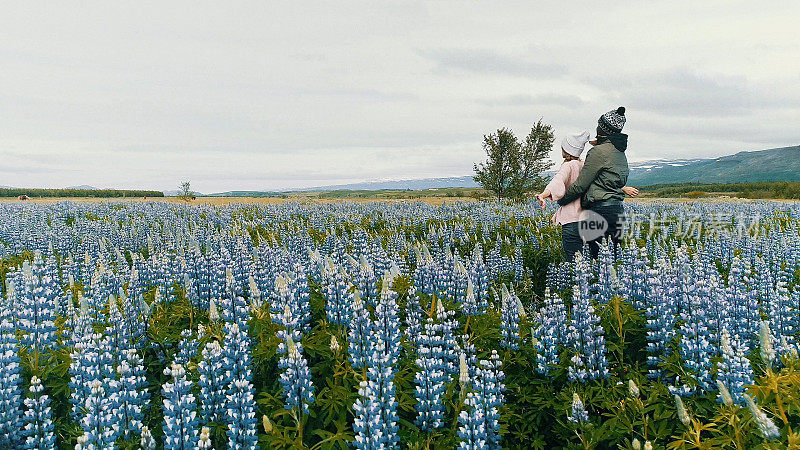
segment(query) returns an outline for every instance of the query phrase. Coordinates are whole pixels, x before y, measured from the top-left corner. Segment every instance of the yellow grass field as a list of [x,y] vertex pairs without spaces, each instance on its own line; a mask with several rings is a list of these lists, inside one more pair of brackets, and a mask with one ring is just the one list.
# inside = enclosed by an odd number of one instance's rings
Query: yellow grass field
[[132,198],[107,198],[85,197],[62,197],[30,198],[26,200],[19,200],[15,198],[0,198],[0,203],[24,203],[51,204],[65,201],[76,202],[153,202],[184,203],[192,205],[208,204],[215,205],[238,204],[267,204],[298,203],[322,203],[351,202],[367,203],[374,202],[387,202],[392,203],[414,201],[421,201],[433,205],[438,205],[460,201],[477,201],[468,197],[437,197],[433,196],[410,199],[390,199],[370,197],[335,198],[321,198],[306,196],[290,196],[288,197],[199,197],[188,202],[176,197],[152,197],[145,199],[140,197]]

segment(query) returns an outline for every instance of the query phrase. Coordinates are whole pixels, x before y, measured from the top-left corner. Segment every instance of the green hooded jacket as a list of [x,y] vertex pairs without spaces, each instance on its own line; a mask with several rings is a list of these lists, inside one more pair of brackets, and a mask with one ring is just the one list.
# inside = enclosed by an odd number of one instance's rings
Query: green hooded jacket
[[626,185],[629,172],[625,151],[627,147],[627,134],[618,133],[599,139],[597,144],[588,151],[583,168],[575,182],[567,189],[564,196],[557,203],[562,206],[570,203],[581,197],[581,206],[589,209],[593,203],[609,200],[624,201],[625,195],[621,188]]

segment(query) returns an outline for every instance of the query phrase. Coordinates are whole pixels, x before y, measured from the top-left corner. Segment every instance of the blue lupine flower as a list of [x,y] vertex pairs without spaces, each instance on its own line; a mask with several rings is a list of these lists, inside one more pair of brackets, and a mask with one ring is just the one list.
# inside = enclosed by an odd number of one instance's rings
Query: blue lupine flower
[[288,351],[286,355],[281,357],[279,362],[279,366],[283,371],[280,377],[280,381],[286,397],[285,409],[292,410],[296,408],[305,414],[309,414],[309,409],[308,405],[314,403],[314,388],[311,378],[311,374],[306,360],[302,355],[302,345],[299,343],[294,343],[290,337],[287,342],[287,347]]
[[743,345],[736,340],[732,340],[726,329],[723,332],[721,341],[722,360],[718,365],[718,379],[727,388],[735,403],[742,405],[744,402],[742,395],[746,390],[746,386],[754,384],[754,375],[749,360],[745,355],[742,349]]
[[497,449],[501,449],[501,437],[499,434],[500,427],[499,420],[500,416],[499,409],[504,404],[504,395],[505,387],[503,383],[505,376],[501,369],[502,363],[497,352],[493,350],[488,360],[479,360],[479,366],[476,371],[476,380],[474,388],[475,392],[479,395],[481,400],[478,404],[482,409],[482,413],[485,423],[484,429],[486,433],[486,443],[488,448]]
[[798,322],[800,319],[795,309],[797,305],[793,304],[792,296],[788,288],[788,283],[786,277],[782,274],[781,278],[777,281],[775,289],[767,306],[769,317],[770,326],[775,342],[775,347],[778,355],[788,354],[792,349],[796,349],[796,339],[795,334],[798,329]]
[[733,257],[728,278],[728,286],[726,290],[727,304],[730,309],[730,321],[725,327],[730,330],[732,338],[744,346],[743,351],[748,354],[758,336],[758,325],[760,321],[760,314],[756,288],[752,279],[750,270],[739,257]]
[[181,332],[181,339],[178,345],[179,350],[175,358],[175,363],[184,366],[189,363],[190,360],[196,357],[199,345],[197,340],[190,329],[186,329]]
[[[601,319],[594,314],[594,310],[589,301],[588,287],[579,285],[573,288],[573,308],[572,317],[568,328],[567,339],[568,345],[573,353],[568,371],[568,377],[570,381],[585,381],[609,376],[606,358],[606,350],[603,330],[599,323]],[[576,266],[581,264],[576,262]]]
[[477,243],[473,250],[471,263],[469,271],[470,273],[470,277],[474,283],[475,293],[474,291],[479,306],[483,312],[488,304],[487,302],[489,287],[489,272],[483,260],[481,244]]
[[458,431],[458,436],[460,440],[458,448],[462,450],[478,450],[486,447],[486,442],[485,419],[483,416],[483,410],[481,406],[482,401],[479,394],[472,392],[468,392],[464,404],[464,409],[459,413],[458,420],[460,424]]
[[647,345],[649,373],[652,377],[660,376],[661,372],[658,366],[669,353],[670,349],[669,345],[675,335],[674,328],[679,307],[679,292],[676,288],[677,284],[676,274],[669,268],[666,261],[661,259],[658,270],[652,269],[646,270],[646,283],[650,292],[642,299],[642,303],[646,305],[647,327]]
[[69,384],[71,392],[70,401],[73,405],[72,416],[79,423],[85,415],[84,407],[91,393],[93,381],[105,381],[101,369],[101,358],[99,349],[101,336],[88,329],[80,336],[75,344],[75,349],[71,355],[71,362],[69,370],[71,377]]
[[520,335],[519,334],[519,322],[520,314],[519,301],[516,295],[512,295],[504,284],[501,291],[501,338],[500,345],[505,348],[515,350],[519,348]]
[[142,429],[141,435],[140,450],[156,450],[156,444],[155,440],[152,435],[147,426],[143,426]]
[[141,433],[144,412],[149,400],[148,384],[143,360],[137,353],[135,349],[128,349],[122,352],[117,370],[118,374],[118,389],[115,402],[118,406],[114,412],[117,417],[117,425],[120,433],[125,439],[129,439],[131,435]]
[[475,297],[474,286],[471,277],[468,280],[464,298],[461,307],[463,314],[469,316],[476,316],[481,314],[484,312]]
[[198,384],[200,388],[199,399],[200,397],[200,418],[202,423],[206,424],[210,422],[219,423],[223,422],[225,411],[225,404],[226,392],[229,382],[228,378],[223,365],[223,355],[222,348],[217,341],[210,341],[205,346],[202,352],[202,359],[198,365],[199,379]]
[[355,447],[359,449],[396,448],[399,443],[396,393],[393,381],[396,370],[394,366],[399,353],[399,331],[397,315],[396,295],[388,290],[388,283],[383,283],[383,289],[377,301],[376,310],[377,319],[373,326],[373,332],[370,337],[370,353],[365,362],[367,370],[367,380],[362,382],[359,391],[360,397],[354,405],[355,419],[353,427],[356,434]]
[[434,316],[435,324],[431,329],[430,334],[432,338],[431,345],[438,348],[441,348],[443,361],[446,371],[448,375],[454,375],[458,373],[458,355],[455,351],[457,344],[455,333],[458,323],[455,317],[455,311],[449,310],[445,307],[444,302],[435,296],[431,299],[434,304],[435,315]]
[[351,320],[348,333],[349,350],[352,367],[355,369],[361,369],[366,367],[366,362],[371,350],[370,337],[372,334],[372,324],[370,320],[369,312],[361,300],[359,291],[355,291],[352,306]]
[[171,450],[186,450],[195,449],[198,439],[195,397],[191,392],[192,384],[186,377],[186,373],[183,367],[173,363],[171,367],[165,368],[164,374],[171,376],[171,380],[163,385],[162,390],[164,418],[164,448]]
[[330,261],[328,270],[330,279],[325,287],[324,294],[326,301],[325,309],[328,319],[331,323],[347,326],[350,319],[350,310],[349,306],[353,297],[351,290],[352,286],[346,282],[345,274],[336,267]]
[[277,337],[282,340],[278,348],[278,354],[284,354],[287,350],[285,343],[289,337],[296,342],[300,342],[307,327],[307,321],[310,315],[307,302],[301,305],[301,302],[305,299],[304,296],[297,296],[293,293],[290,285],[291,281],[284,277],[278,276],[275,280],[275,298],[272,305],[272,309],[273,313],[272,318],[275,323],[284,327],[277,332]]
[[537,371],[542,374],[549,373],[550,368],[556,366],[559,361],[559,347],[566,345],[566,339],[567,319],[565,306],[561,298],[557,295],[553,295],[549,288],[545,288],[544,305],[537,316],[538,327],[534,328],[533,333],[535,341],[534,345],[537,351],[536,359],[537,363]]
[[416,390],[415,388],[417,417],[416,422],[423,430],[430,431],[443,425],[445,404],[444,399],[447,378],[445,356],[445,350],[440,346],[436,346],[437,340],[435,336],[435,325],[432,318],[428,318],[425,326],[425,330],[419,338],[418,356],[416,363],[420,370],[415,375]]
[[115,432],[114,428],[115,420],[112,410],[109,406],[110,402],[107,396],[101,380],[97,379],[91,381],[91,388],[83,406],[85,413],[81,420],[81,425],[84,433],[79,439],[76,449],[108,449],[112,448],[115,440]]
[[31,379],[30,393],[31,397],[24,400],[27,409],[24,414],[23,420],[24,426],[22,433],[25,437],[24,449],[46,449],[55,448],[54,425],[51,417],[50,398],[44,393],[44,389],[39,378],[34,375]]
[[571,409],[571,413],[569,417],[568,415],[568,420],[574,423],[581,424],[589,421],[589,417],[587,412],[581,399],[577,392],[573,394],[573,399]]
[[226,411],[227,435],[229,440],[228,449],[255,449],[257,438],[255,427],[257,421],[255,417],[255,402],[249,351],[250,341],[246,334],[235,323],[226,325],[226,337],[223,351],[227,377],[229,381],[227,392]]
[[18,342],[14,332],[14,327],[10,319],[10,309],[3,304],[0,308],[0,447],[13,448],[17,442],[19,430],[21,426],[21,419],[20,414],[22,401],[21,394],[21,372],[20,359],[18,355]]
[[398,429],[397,402],[395,398],[395,390],[393,382],[394,374],[394,368],[389,364],[390,356],[382,353],[377,349],[369,359],[368,379],[360,383],[359,398],[353,406],[355,417],[353,428],[356,434],[353,445],[358,449],[396,448],[399,444]]
[[382,285],[382,289],[376,304],[375,311],[376,320],[373,325],[373,333],[371,336],[373,344],[373,351],[380,351],[389,357],[389,364],[394,364],[399,356],[400,348],[400,340],[399,317],[397,305],[397,294],[389,289],[388,283],[385,277]]
[[20,304],[18,315],[18,327],[23,333],[21,345],[43,353],[54,346],[55,340],[56,299],[58,286],[54,286],[48,282],[47,277],[42,278],[41,254],[37,252],[33,265],[41,267],[35,271],[27,262],[22,265],[22,284],[14,286],[13,290]]
[[418,346],[423,327],[422,324],[424,313],[422,310],[416,290],[411,290],[406,304],[406,315],[405,320],[406,324],[405,333],[405,338],[412,343],[414,347]]
[[[708,318],[706,305],[709,300],[696,292],[688,292],[683,295],[686,303],[682,308],[681,317],[683,323],[677,332],[681,337],[679,348],[685,366],[693,375],[697,383],[696,387],[683,383],[676,379],[678,386],[668,386],[673,394],[686,395],[691,395],[698,389],[704,392],[711,390],[713,381],[710,373],[712,365],[711,358],[717,355],[716,347],[711,343],[714,339],[711,333],[711,325]],[[703,280],[698,280],[696,285],[703,286]]]

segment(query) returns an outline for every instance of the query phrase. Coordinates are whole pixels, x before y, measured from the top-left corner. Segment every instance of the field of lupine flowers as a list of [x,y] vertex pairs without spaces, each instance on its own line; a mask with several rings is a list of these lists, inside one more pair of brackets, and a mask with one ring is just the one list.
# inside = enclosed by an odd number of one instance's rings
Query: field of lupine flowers
[[597,261],[582,258],[573,266],[562,263],[559,231],[535,204],[456,203],[437,206],[420,203],[359,203],[199,206],[159,203],[62,203],[54,204],[0,204],[0,272],[3,281],[0,311],[0,448],[152,449],[241,448],[379,449],[580,448],[788,448],[800,446],[800,363],[797,358],[800,294],[800,205],[789,203],[643,203],[626,205],[633,217],[617,262],[606,247]]

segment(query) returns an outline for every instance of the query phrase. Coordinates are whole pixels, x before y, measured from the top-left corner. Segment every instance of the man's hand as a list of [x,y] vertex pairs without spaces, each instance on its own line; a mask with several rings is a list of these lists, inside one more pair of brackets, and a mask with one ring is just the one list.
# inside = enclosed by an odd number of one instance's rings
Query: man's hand
[[625,186],[621,188],[625,194],[630,197],[636,197],[640,194],[639,190],[634,187],[629,186]]

